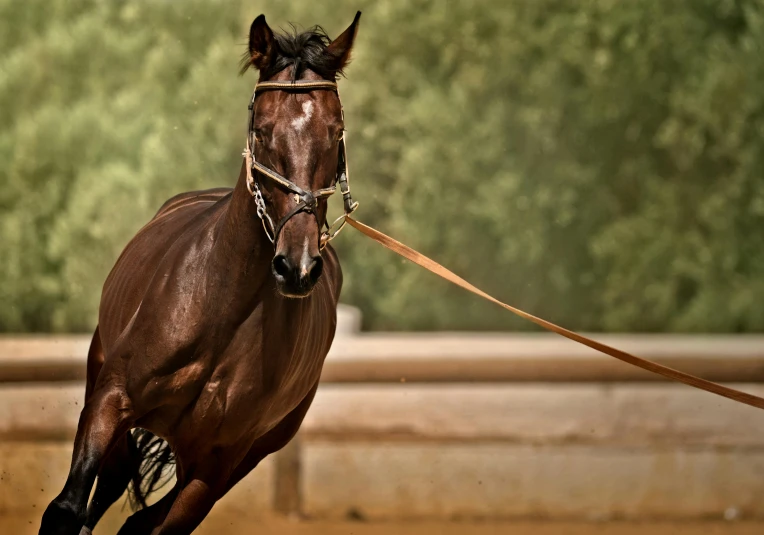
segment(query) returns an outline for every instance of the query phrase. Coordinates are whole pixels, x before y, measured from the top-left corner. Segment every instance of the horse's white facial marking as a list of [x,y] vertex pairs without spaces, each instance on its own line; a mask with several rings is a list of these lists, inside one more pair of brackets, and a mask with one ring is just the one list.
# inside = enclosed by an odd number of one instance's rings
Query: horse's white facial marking
[[298,132],[303,130],[307,124],[311,117],[313,112],[313,102],[309,100],[302,104],[302,108],[303,114],[294,119],[291,124]]
[[308,236],[305,236],[304,241],[302,258],[301,259],[301,276],[305,277],[308,273],[307,267],[310,263],[309,242]]

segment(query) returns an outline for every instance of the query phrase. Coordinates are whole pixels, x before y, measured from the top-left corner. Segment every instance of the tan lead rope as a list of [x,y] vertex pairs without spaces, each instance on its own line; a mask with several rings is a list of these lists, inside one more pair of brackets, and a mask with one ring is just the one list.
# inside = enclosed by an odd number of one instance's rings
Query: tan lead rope
[[760,409],[764,409],[764,398],[736,390],[627,353],[596,341],[535,316],[504,303],[486,293],[452,272],[431,259],[390,237],[347,216],[347,223],[369,237],[392,251],[456,285],[461,287],[518,315],[548,330],[632,365],[662,376]]

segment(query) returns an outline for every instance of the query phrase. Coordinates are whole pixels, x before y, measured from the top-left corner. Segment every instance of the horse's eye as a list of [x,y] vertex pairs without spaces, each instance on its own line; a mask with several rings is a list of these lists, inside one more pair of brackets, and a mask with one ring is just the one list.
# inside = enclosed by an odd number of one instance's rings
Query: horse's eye
[[336,140],[339,141],[341,141],[342,140],[344,136],[345,130],[343,127],[342,129],[340,129],[336,136]]
[[263,141],[263,135],[261,130],[259,129],[255,129],[254,133],[256,141],[262,143]]

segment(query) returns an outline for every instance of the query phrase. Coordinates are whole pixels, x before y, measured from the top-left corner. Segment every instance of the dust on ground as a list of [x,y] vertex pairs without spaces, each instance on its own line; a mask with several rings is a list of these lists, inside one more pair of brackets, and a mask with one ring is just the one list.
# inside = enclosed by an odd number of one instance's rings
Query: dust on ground
[[[243,534],[273,535],[459,535],[647,535],[759,535],[764,532],[764,522],[623,522],[601,523],[569,522],[456,522],[434,521],[388,522],[302,521],[279,517],[241,520],[213,515],[195,533],[200,535]],[[27,517],[0,517],[0,533],[19,535],[36,535],[39,527],[39,518]],[[110,535],[116,533],[118,526],[108,522],[96,529],[93,535]]]

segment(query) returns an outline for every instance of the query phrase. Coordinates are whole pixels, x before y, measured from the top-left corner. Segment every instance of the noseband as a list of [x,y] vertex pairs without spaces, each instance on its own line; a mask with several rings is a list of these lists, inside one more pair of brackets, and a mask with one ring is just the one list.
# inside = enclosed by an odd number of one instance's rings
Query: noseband
[[[256,85],[249,105],[249,124],[246,148],[244,153],[247,163],[247,176],[246,187],[256,202],[257,215],[261,220],[267,237],[275,245],[282,229],[291,218],[302,212],[313,214],[318,223],[317,209],[320,201],[327,200],[336,190],[336,185],[313,191],[306,191],[285,177],[256,160],[253,148],[256,142],[255,131],[255,100],[258,94],[265,91],[278,90],[294,93],[318,90],[332,90],[339,96],[337,83],[323,80],[316,81],[289,81],[261,82]],[[334,238],[345,225],[345,219],[357,208],[358,203],[353,201],[349,190],[345,133],[343,132],[339,147],[338,164],[336,174],[336,181],[343,196],[344,214],[337,218],[330,226],[325,220],[326,229],[321,233],[319,247],[322,250],[330,240]],[[261,176],[270,180],[276,186],[293,195],[296,204],[276,225],[268,214],[266,204],[261,192],[260,181]]]

